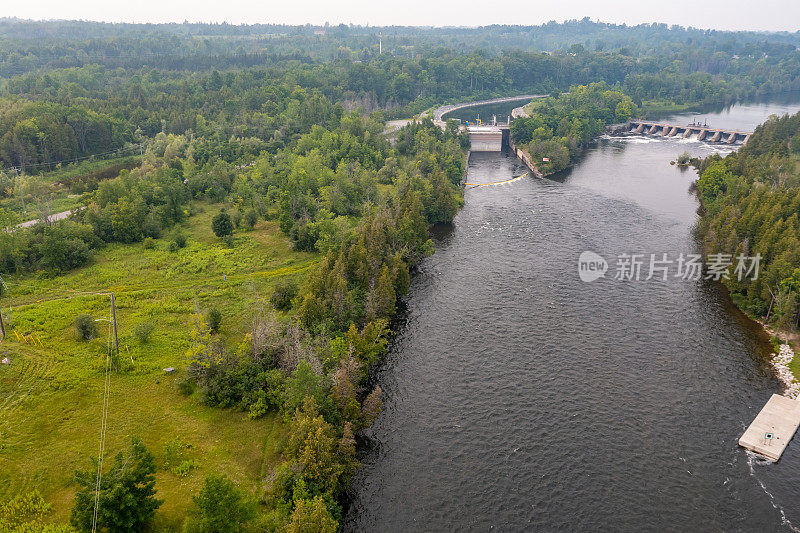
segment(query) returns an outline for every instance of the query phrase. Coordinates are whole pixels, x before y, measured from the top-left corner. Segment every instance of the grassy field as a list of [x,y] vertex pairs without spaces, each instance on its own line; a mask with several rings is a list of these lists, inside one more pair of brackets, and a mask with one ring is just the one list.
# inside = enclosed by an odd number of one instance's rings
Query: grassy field
[[[56,520],[67,520],[75,488],[71,483],[74,470],[91,468],[91,457],[98,453],[104,361],[109,334],[108,322],[98,322],[100,337],[88,343],[79,339],[73,324],[75,316],[86,312],[97,319],[109,319],[109,291],[116,295],[122,371],[112,375],[106,451],[109,458],[127,446],[132,436],[139,436],[162,464],[168,443],[181,449],[180,461],[195,461],[198,466],[183,478],[166,469],[158,472],[157,489],[165,502],[157,514],[156,531],[177,529],[194,494],[208,472],[225,472],[243,486],[255,491],[277,462],[287,431],[282,421],[274,417],[251,421],[244,414],[200,405],[196,398],[180,395],[175,384],[182,376],[192,313],[217,307],[223,316],[220,334],[233,344],[244,338],[255,307],[268,297],[276,280],[302,276],[315,260],[311,254],[295,253],[275,223],[261,221],[254,230],[235,232],[235,246],[229,248],[211,233],[209,222],[220,206],[206,204],[182,226],[188,240],[186,247],[175,252],[167,251],[168,239],[158,239],[151,250],[140,244],[110,245],[98,253],[90,265],[55,278],[32,276],[6,278],[9,293],[2,302],[3,315],[11,328],[0,349],[12,364],[0,366],[0,498],[36,488],[54,505]],[[149,342],[141,343],[133,333],[135,327],[146,320],[155,326]],[[167,376],[162,369],[171,366],[179,371]]]

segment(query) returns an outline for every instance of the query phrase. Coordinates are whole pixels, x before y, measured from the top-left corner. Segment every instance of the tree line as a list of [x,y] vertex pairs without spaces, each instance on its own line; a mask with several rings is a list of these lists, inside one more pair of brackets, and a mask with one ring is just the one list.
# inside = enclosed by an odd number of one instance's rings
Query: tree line
[[[291,425],[290,443],[270,489],[268,521],[274,528],[286,527],[291,531],[335,531],[342,516],[341,497],[357,465],[354,433],[368,425],[379,413],[381,390],[366,388],[367,371],[384,353],[397,301],[409,288],[411,266],[433,251],[427,230],[432,224],[451,222],[460,204],[459,184],[464,171],[464,138],[454,129],[443,131],[429,120],[404,127],[394,148],[381,144],[375,153],[361,150],[342,151],[336,139],[316,130],[300,138],[283,172],[270,167],[268,161],[260,161],[251,172],[251,180],[262,181],[280,207],[282,227],[300,249],[321,251],[324,257],[301,285],[278,286],[271,301],[277,310],[258,309],[248,340],[234,349],[221,343],[201,316],[195,318],[186,391],[197,390],[204,403],[246,410],[252,418],[278,411]],[[368,121],[352,116],[339,126],[368,146],[372,138]],[[283,323],[274,312],[288,309],[299,321]],[[368,172],[367,186],[359,187],[356,172]],[[343,164],[350,178],[338,184],[336,176]],[[375,189],[375,180],[385,186],[381,192]],[[354,191],[340,191],[347,182]]]
[[[34,172],[49,169],[52,163],[111,151],[127,143],[140,143],[158,133],[256,139],[273,152],[287,145],[285,121],[314,121],[319,110],[318,102],[286,97],[299,90],[343,104],[344,108],[383,112],[385,118],[409,116],[443,101],[473,99],[524,92],[549,93],[601,81],[621,88],[639,105],[650,98],[694,104],[719,104],[773,92],[800,89],[800,58],[796,35],[713,32],[653,25],[626,27],[579,21],[536,28],[494,26],[480,29],[424,30],[412,28],[384,29],[388,42],[384,54],[378,54],[376,28],[330,27],[322,38],[310,27],[199,25],[109,25],[74,22],[35,22],[0,20],[8,38],[0,44],[0,117],[0,163]],[[499,49],[489,44],[514,39],[518,45]],[[307,102],[284,115],[292,100]]]
[[638,112],[638,108],[631,98],[620,90],[612,88],[601,82],[575,87],[565,94],[556,94],[544,99],[535,99],[528,105],[529,117],[515,119],[511,125],[511,136],[515,143],[530,154],[534,162],[544,174],[548,174],[565,169],[576,159],[588,142],[601,133],[606,125],[624,122],[636,116]]
[[[277,412],[291,428],[281,464],[266,487],[263,511],[258,518],[226,479],[208,478],[186,530],[236,531],[253,519],[264,530],[335,531],[342,519],[344,492],[356,467],[355,434],[378,416],[382,391],[367,385],[368,370],[384,353],[398,301],[408,290],[411,268],[433,250],[428,228],[452,221],[462,201],[460,189],[469,140],[452,127],[442,130],[426,119],[400,129],[393,145],[382,134],[386,118],[416,113],[443,101],[529,91],[555,94],[533,104],[531,118],[515,122],[511,134],[537,158],[549,158],[545,171],[564,169],[603,125],[635,116],[642,99],[682,98],[686,103],[726,101],[800,83],[795,37],[714,33],[662,27],[610,28],[611,40],[599,37],[610,29],[582,21],[541,28],[541,34],[525,37],[522,48],[502,51],[457,45],[478,36],[482,42],[530,33],[528,29],[492,27],[482,31],[393,29],[385,54],[376,53],[374,29],[328,27],[325,39],[306,27],[239,28],[222,25],[111,26],[91,23],[22,23],[4,20],[0,24],[10,38],[0,44],[0,162],[29,174],[72,160],[142,143],[142,159],[112,175],[67,183],[83,206],[68,220],[0,233],[0,273],[45,271],[52,275],[85,265],[106,242],[134,243],[170,234],[175,248],[186,242],[173,227],[193,214],[195,200],[228,201],[240,207],[213,217],[213,233],[224,239],[237,224],[272,216],[297,250],[321,254],[319,262],[303,281],[277,284],[268,304],[253,310],[253,323],[242,342],[231,347],[218,336],[219,315],[193,316],[183,390],[208,405],[241,410],[254,419]],[[708,162],[699,185],[716,241],[732,240],[769,255],[768,275],[760,285],[739,291],[758,308],[774,308],[772,318],[787,316],[796,266],[797,186],[787,169],[796,151],[797,122],[781,119],[762,127],[739,157]],[[138,530],[149,524],[161,502],[155,497],[152,458],[141,442],[132,441],[128,456],[113,464],[102,488],[102,526],[110,530]],[[72,526],[90,530],[91,473],[78,472]],[[765,168],[772,169],[775,183],[748,177]],[[722,227],[730,220],[745,224],[733,235]],[[549,53],[534,49],[542,38],[556,48]],[[652,37],[664,37],[670,46],[654,48]],[[0,180],[14,191],[8,167]],[[272,33],[267,39],[252,38],[258,31]],[[25,38],[25,27],[41,38]]]
[[772,117],[756,129],[747,145],[723,158],[716,154],[696,163],[700,173],[696,187],[705,211],[701,221],[701,232],[708,252],[761,257],[760,269],[757,279],[746,278],[740,281],[736,275],[724,280],[734,300],[743,310],[783,329],[790,330],[800,324],[800,194],[800,114]]

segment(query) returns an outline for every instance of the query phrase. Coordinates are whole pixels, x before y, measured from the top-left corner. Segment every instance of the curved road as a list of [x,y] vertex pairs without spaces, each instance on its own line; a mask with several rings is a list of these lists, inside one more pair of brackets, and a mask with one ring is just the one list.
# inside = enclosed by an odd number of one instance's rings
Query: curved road
[[434,110],[434,122],[444,128],[445,122],[441,119],[444,115],[450,112],[461,109],[471,107],[486,105],[525,100],[528,101],[537,98],[543,98],[549,96],[545,94],[546,95],[523,95],[508,97],[497,98],[486,100],[460,103],[444,105],[439,107]]
[[[518,96],[504,97],[485,100],[443,105],[435,109],[433,113],[433,122],[443,129],[446,127],[446,122],[442,120],[442,116],[450,112],[460,109],[471,107],[517,101],[528,101],[537,98],[543,98],[549,95],[520,95]],[[417,120],[415,118],[394,120],[387,122],[384,134],[388,135],[392,135],[411,121]],[[527,116],[523,109],[523,105],[513,110],[511,116],[514,118]]]

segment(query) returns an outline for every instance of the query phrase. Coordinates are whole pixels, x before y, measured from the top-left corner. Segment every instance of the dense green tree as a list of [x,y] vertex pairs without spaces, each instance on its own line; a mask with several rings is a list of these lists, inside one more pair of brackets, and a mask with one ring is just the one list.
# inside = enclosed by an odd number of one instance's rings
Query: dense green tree
[[789,145],[800,130],[800,115],[774,117],[757,128],[747,145],[724,158],[712,156],[700,162],[697,188],[705,211],[700,226],[708,252],[760,257],[758,276],[754,272],[742,279],[732,271],[725,283],[731,291],[733,299],[747,312],[761,317],[783,329],[789,330],[800,324],[800,295],[797,282],[800,265],[800,177]]
[[580,149],[601,132],[604,126],[608,124],[625,122],[637,114],[639,110],[631,97],[619,90],[612,89],[605,83],[589,83],[591,84],[571,87],[568,93],[544,99],[536,99],[529,104],[529,117],[515,120],[511,128],[511,135],[516,143],[525,145],[535,164],[545,173],[557,172],[566,168],[580,153]]
[[[155,480],[156,464],[153,456],[146,448],[140,439],[133,438],[127,452],[118,454],[111,469],[102,475],[97,509],[97,522],[98,530],[105,530],[114,533],[132,533],[142,531],[152,521],[156,511],[163,501],[156,498]],[[80,531],[92,531],[95,502],[96,469],[76,472],[75,481],[78,486],[70,519],[71,524]]]
[[61,226],[50,229],[46,229],[42,237],[41,243],[38,247],[38,251],[41,256],[41,264],[44,269],[57,272],[70,270],[88,263],[91,256],[90,248],[86,241],[69,235],[68,231],[61,231]]
[[301,499],[297,500],[296,505],[292,513],[290,522],[286,529],[287,532],[296,533],[335,533],[338,529],[338,523],[331,515],[327,507],[325,501],[318,496],[312,499]]
[[309,363],[305,361],[300,361],[295,370],[285,381],[283,396],[283,404],[282,409],[287,419],[294,415],[296,410],[302,406],[305,398],[309,397],[315,399],[315,407],[325,403],[329,385],[324,377],[315,372]]
[[227,212],[223,211],[216,215],[212,220],[212,230],[216,236],[221,238],[227,236],[232,235],[234,228],[230,215]]
[[380,271],[369,292],[366,303],[366,319],[371,321],[377,318],[383,318],[390,317],[394,314],[397,295],[396,296],[394,285],[394,279],[387,265],[384,264]]
[[246,525],[255,515],[255,505],[229,478],[223,475],[210,474],[206,478],[200,492],[191,499],[195,506],[185,524],[184,531],[188,533],[237,533],[245,530]]

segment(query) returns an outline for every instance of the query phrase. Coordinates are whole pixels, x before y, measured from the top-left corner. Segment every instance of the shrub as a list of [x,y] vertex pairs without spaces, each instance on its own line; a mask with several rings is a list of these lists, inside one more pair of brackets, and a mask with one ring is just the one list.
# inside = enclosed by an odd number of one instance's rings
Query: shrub
[[87,341],[97,337],[97,326],[92,316],[84,314],[81,314],[76,317],[74,322],[76,330],[80,338]]
[[687,165],[690,161],[691,157],[689,153],[687,152],[683,152],[683,153],[679,155],[677,159],[677,163],[680,165]]
[[142,232],[146,237],[157,238],[161,237],[161,229],[162,231],[161,223],[156,216],[155,217],[151,212],[145,219],[142,225]]
[[244,215],[244,224],[248,229],[253,229],[257,222],[258,218],[256,211],[253,209],[249,209]]
[[146,237],[143,241],[143,248],[146,249],[153,249],[155,246],[155,240],[151,237]]
[[221,238],[223,242],[227,247],[232,248],[235,246],[235,239],[233,235],[227,235]]
[[176,231],[173,236],[173,241],[179,249],[185,247],[187,240],[186,236],[181,232],[180,231]]
[[170,470],[176,467],[181,463],[183,452],[188,446],[181,441],[177,436],[174,439],[164,445],[164,453],[163,470]]
[[231,218],[233,223],[236,228],[239,228],[241,224],[243,216],[241,211],[237,209],[233,214]]
[[295,502],[295,507],[291,514],[290,522],[285,530],[290,533],[299,533],[309,531],[313,531],[319,533],[335,533],[338,529],[338,524],[331,514],[324,500],[321,496],[317,496],[312,499],[300,499]]
[[232,220],[229,214],[223,210],[212,219],[212,230],[217,237],[221,238],[232,234],[234,229]]
[[0,504],[0,531],[11,533],[37,532],[58,533],[67,533],[73,530],[67,526],[51,524],[45,521],[52,512],[52,506],[46,502],[38,491],[34,490],[33,492],[25,493],[6,500]]
[[172,471],[176,476],[181,477],[186,477],[190,474],[192,470],[200,467],[200,463],[194,459],[190,459],[188,460],[184,460],[177,466],[172,469]]
[[66,271],[82,266],[88,262],[91,256],[90,248],[86,241],[76,238],[72,238],[67,233],[48,229],[45,233],[38,248],[41,258],[41,263],[44,268],[55,272]]
[[220,311],[216,308],[211,308],[206,315],[206,321],[209,327],[212,332],[217,333],[221,324],[222,320],[222,315]]
[[298,286],[293,282],[289,281],[285,281],[276,285],[276,286],[270,298],[270,302],[275,309],[282,310],[289,310],[292,306],[292,300],[298,295]]
[[169,245],[168,246],[168,250],[173,253],[177,252],[178,251],[180,247],[178,245],[175,241],[170,241]]
[[140,343],[144,344],[148,342],[151,335],[154,329],[154,324],[149,321],[145,321],[136,325],[134,329],[134,336],[138,339]]

